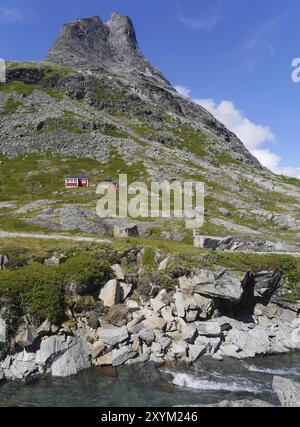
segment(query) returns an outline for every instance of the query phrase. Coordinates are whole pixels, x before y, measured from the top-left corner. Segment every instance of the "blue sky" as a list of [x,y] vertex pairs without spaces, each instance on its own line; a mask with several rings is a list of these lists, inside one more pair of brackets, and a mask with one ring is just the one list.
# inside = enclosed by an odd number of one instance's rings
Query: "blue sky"
[[300,0],[98,0],[53,0],[49,2],[38,0],[0,0],[0,57],[7,59],[42,59],[55,39],[62,24],[79,17],[99,15],[106,21],[114,10],[129,15],[134,21],[141,49],[154,65],[159,68],[178,90],[202,104],[239,135],[247,146],[268,166],[277,172],[300,176],[300,122],[299,118],[300,100],[300,85],[292,81],[292,59],[300,57],[299,27],[300,17]]

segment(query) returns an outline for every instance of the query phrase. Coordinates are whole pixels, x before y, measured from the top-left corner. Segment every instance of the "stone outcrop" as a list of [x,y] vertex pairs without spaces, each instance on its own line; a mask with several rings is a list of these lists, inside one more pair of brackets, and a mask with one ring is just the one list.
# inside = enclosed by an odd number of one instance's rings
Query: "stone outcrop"
[[281,403],[282,407],[300,407],[300,384],[282,377],[274,377],[273,382],[273,388],[277,395]]

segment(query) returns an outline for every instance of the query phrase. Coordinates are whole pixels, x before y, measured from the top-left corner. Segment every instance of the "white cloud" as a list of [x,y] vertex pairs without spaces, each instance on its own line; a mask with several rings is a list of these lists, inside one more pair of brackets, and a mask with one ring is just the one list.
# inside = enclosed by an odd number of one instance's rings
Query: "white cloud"
[[181,95],[187,98],[189,98],[191,93],[191,89],[187,88],[189,87],[179,85],[175,85],[177,86],[174,86],[175,90]]
[[275,137],[269,127],[255,124],[245,117],[243,113],[237,109],[233,103],[229,101],[221,101],[218,105],[211,99],[194,99],[195,102],[201,105],[215,116],[220,121],[240,138],[249,150],[252,150],[257,147],[266,142],[275,143]]
[[[288,167],[281,166],[282,158],[268,149],[260,146],[266,143],[276,143],[276,138],[270,127],[254,123],[247,118],[244,113],[237,109],[233,102],[224,100],[218,104],[212,99],[193,99],[194,102],[202,106],[221,122],[230,130],[235,133],[249,150],[261,163],[261,164],[277,174],[300,178],[300,168]],[[179,85],[174,87],[180,94],[186,97],[190,97],[191,91],[188,87]]]
[[26,20],[23,14],[19,9],[15,8],[10,9],[4,8],[0,8],[0,24],[7,24],[20,23],[26,21]]
[[255,157],[266,167],[271,170],[275,173],[280,175],[284,175],[294,177],[300,179],[300,168],[288,167],[279,166],[282,159],[277,155],[273,153],[268,149],[256,149],[252,151],[252,152]]
[[202,30],[210,30],[214,28],[219,22],[221,18],[217,15],[210,17],[206,19],[195,19],[187,18],[182,15],[179,18],[182,23],[189,27],[193,29]]
[[217,24],[222,20],[222,12],[224,5],[224,0],[217,0],[214,2],[210,2],[205,8],[201,7],[201,16],[196,16],[188,17],[181,11],[179,15],[179,19],[181,23],[192,29],[197,30],[210,30],[214,29]]

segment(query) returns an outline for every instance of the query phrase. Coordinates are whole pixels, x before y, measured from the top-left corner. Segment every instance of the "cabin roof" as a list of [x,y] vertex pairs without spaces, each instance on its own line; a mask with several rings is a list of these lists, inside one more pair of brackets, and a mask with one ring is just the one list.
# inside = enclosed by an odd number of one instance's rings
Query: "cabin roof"
[[68,176],[66,177],[64,178],[66,179],[90,179],[86,176]]

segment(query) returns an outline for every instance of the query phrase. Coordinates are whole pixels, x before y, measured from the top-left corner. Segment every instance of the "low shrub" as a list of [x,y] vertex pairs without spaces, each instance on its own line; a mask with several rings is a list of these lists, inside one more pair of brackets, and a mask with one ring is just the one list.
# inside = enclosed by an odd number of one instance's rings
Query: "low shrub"
[[36,317],[41,321],[47,318],[56,324],[64,318],[65,301],[65,290],[72,284],[78,294],[84,294],[101,285],[113,275],[108,264],[104,262],[96,260],[90,257],[80,256],[74,257],[57,267],[34,264],[11,271],[0,271],[0,297],[9,297],[19,306],[21,314],[29,314]]

